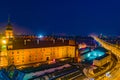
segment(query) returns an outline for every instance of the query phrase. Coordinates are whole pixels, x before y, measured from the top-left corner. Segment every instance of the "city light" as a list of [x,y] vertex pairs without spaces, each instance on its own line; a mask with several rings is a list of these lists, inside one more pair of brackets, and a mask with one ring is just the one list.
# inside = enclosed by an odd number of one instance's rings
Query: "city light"
[[90,57],[90,53],[86,56]]
[[8,42],[6,40],[2,40],[2,43],[5,44]]
[[[2,15],[1,13],[0,32],[0,80],[120,80],[120,36],[119,32],[120,28],[119,19],[120,15],[119,14],[120,5],[119,4],[120,0],[116,1],[104,0],[97,0],[93,1],[91,0],[87,1],[81,0],[76,1],[76,0],[61,1],[39,0],[36,1],[34,0],[29,1],[25,0],[21,0],[20,2],[12,0],[8,2],[8,1],[1,0],[1,9]],[[14,14],[8,14],[8,18],[6,17],[8,12],[12,12]],[[12,22],[13,19],[13,24]]]
[[105,55],[105,52],[103,52],[99,50],[94,50],[84,55],[84,59],[91,60],[93,60],[100,57]]
[[39,35],[38,38],[43,38],[43,35]]
[[111,77],[110,72],[106,72],[108,73],[104,74],[108,77]]

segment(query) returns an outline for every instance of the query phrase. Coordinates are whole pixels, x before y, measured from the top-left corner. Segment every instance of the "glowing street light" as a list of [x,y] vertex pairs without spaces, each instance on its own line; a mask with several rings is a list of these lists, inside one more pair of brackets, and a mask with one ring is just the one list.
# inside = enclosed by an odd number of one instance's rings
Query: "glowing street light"
[[43,38],[43,35],[39,35],[38,38]]
[[5,44],[8,42],[6,40],[2,40],[2,43]]

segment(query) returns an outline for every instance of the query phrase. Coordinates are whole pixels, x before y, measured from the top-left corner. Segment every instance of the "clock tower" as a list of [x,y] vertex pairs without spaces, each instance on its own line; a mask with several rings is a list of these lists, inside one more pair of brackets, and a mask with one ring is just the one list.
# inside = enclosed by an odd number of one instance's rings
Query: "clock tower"
[[13,32],[12,25],[10,21],[10,18],[8,18],[8,23],[6,27],[5,34],[5,35],[7,39],[13,38]]

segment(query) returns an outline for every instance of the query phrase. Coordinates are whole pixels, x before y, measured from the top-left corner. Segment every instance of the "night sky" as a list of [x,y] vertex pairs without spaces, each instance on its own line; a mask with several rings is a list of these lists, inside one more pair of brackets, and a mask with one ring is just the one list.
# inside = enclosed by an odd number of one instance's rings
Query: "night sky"
[[95,33],[99,34],[102,33],[106,35],[120,35],[120,0],[116,1],[117,0],[110,1],[112,0],[1,0],[0,3],[0,30],[2,30],[7,23],[8,14],[9,16],[10,14],[11,21],[15,28],[16,32],[28,33],[39,34],[61,34],[80,35],[87,35],[91,33]]

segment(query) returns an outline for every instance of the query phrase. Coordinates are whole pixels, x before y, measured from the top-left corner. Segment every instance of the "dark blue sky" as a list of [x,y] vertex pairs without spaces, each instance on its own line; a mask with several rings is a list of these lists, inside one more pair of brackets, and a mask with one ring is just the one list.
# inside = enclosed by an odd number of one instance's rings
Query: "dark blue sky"
[[11,20],[16,30],[25,30],[22,32],[27,33],[31,33],[35,34],[42,33],[48,34],[46,33],[62,33],[80,35],[86,35],[92,33],[100,33],[112,35],[119,35],[120,29],[120,1],[113,0],[1,0],[0,3],[0,29],[3,29],[3,27],[7,22],[7,18],[9,13],[11,17]]

